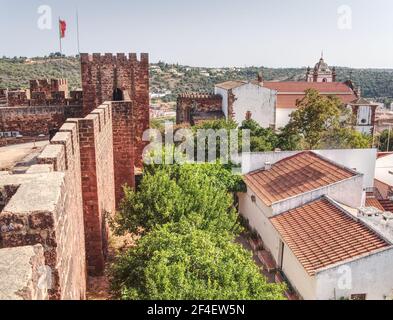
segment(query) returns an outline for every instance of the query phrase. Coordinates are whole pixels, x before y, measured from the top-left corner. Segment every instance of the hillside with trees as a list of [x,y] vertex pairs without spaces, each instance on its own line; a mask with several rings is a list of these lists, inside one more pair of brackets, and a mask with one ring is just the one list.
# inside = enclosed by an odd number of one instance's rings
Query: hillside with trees
[[[255,79],[257,73],[262,70],[266,81],[300,81],[304,79],[305,68],[272,68],[250,67],[214,68],[193,67],[176,64],[168,64],[164,62],[151,64],[151,92],[162,98],[164,102],[175,101],[178,94],[187,91],[201,91],[208,92],[213,90],[214,84],[225,81],[238,79],[243,80]],[[24,57],[0,58],[0,88],[27,88],[30,79],[45,78],[68,78],[71,90],[81,88],[80,79],[80,66],[78,57],[60,57],[54,53],[49,56],[28,59]],[[354,69],[337,67],[337,73],[338,81],[344,81],[350,79],[358,86],[360,86],[364,97],[376,99],[381,102],[393,101],[393,69]]]

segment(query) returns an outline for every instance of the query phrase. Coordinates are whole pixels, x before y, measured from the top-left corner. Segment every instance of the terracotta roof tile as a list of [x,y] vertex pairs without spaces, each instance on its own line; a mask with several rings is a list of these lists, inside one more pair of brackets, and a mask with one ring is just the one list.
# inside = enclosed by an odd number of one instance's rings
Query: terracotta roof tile
[[216,83],[216,87],[217,87],[228,90],[236,88],[241,86],[248,83],[246,82],[248,81],[238,81],[234,80],[236,81],[229,81],[217,84]]
[[373,207],[379,210],[384,211],[385,211],[384,207],[382,205],[379,201],[379,200],[374,197],[368,197],[370,198],[366,198],[366,207]]
[[341,210],[326,198],[322,198],[299,208],[294,209],[280,215],[270,218],[270,220],[279,233],[282,239],[294,254],[305,269],[310,275],[314,275],[318,269],[381,249],[391,245],[371,230]]
[[[328,83],[318,82],[293,81],[287,81],[285,82],[264,82],[262,86],[275,90],[277,90],[279,94],[280,92],[297,93],[295,92],[302,93],[308,89],[315,89],[322,93],[336,93],[347,94],[352,93],[353,95],[353,90],[349,86],[344,83],[338,82],[332,82]],[[352,101],[356,99],[355,97]]]
[[275,90],[278,92],[277,99],[277,108],[295,108],[298,100],[301,100],[305,96],[304,92],[308,89],[314,89],[318,90],[321,95],[333,95],[339,98],[344,104],[348,104],[352,102],[357,98],[355,94],[351,88],[344,83],[337,82],[327,83],[301,82],[296,82],[264,82],[263,86],[267,88]]
[[252,189],[256,194],[265,204],[270,205],[276,202],[333,184],[356,175],[356,173],[344,168],[324,159],[312,152],[306,151],[284,159],[274,164],[270,170],[260,170],[252,172],[244,176],[244,180],[248,187]]

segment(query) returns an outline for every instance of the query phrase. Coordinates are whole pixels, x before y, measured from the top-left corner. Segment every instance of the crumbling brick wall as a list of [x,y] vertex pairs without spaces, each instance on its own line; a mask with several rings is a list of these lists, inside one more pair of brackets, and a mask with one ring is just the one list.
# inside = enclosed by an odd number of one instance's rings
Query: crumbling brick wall
[[193,118],[205,117],[209,118],[212,114],[214,118],[217,115],[222,114],[222,97],[219,95],[204,93],[185,93],[178,96],[177,102],[176,119],[176,124],[182,124],[184,123],[193,124]]

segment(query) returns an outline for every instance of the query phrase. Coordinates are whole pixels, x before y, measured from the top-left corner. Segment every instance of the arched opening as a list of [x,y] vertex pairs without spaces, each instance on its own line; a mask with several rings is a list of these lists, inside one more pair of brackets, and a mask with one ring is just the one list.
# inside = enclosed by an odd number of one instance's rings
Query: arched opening
[[113,93],[113,101],[122,101],[124,100],[123,91],[121,89],[117,88],[116,88]]
[[323,82],[327,82],[328,81],[326,77],[325,79],[324,77]]

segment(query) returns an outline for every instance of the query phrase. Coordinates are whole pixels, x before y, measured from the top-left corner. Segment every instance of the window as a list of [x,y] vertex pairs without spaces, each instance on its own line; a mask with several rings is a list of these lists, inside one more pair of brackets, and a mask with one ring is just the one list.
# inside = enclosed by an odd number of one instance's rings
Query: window
[[361,301],[366,300],[367,296],[367,294],[355,294],[351,295],[351,300],[357,300]]
[[113,101],[123,101],[124,99],[123,95],[123,91],[120,89],[118,88],[114,90],[113,95]]

